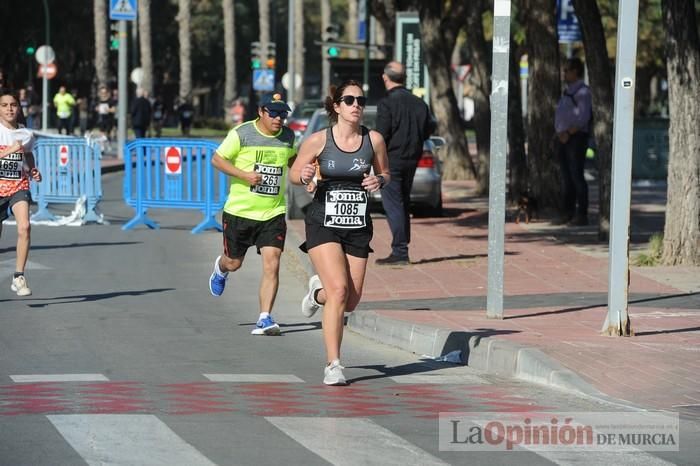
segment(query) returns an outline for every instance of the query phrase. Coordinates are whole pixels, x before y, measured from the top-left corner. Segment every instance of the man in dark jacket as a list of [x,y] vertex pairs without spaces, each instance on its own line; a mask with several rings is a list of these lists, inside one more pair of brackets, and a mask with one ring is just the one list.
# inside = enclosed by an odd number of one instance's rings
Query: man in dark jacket
[[380,132],[385,139],[390,165],[391,181],[382,191],[382,202],[392,235],[392,252],[388,257],[377,259],[376,263],[382,265],[400,265],[409,263],[408,246],[410,242],[410,194],[418,162],[421,156],[424,142],[435,129],[435,123],[425,102],[405,88],[406,75],[404,65],[393,60],[386,65],[382,77],[388,94],[378,103],[376,130]]
[[145,137],[146,132],[150,125],[151,119],[151,104],[148,98],[148,94],[146,91],[138,89],[137,92],[137,97],[133,102],[131,108],[131,119],[135,137],[137,138],[141,138]]

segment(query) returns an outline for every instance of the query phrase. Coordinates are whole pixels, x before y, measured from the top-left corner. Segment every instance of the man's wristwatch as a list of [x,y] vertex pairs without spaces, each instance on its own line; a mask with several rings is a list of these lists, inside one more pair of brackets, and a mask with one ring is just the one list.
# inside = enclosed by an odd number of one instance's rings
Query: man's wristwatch
[[376,175],[376,177],[379,181],[379,189],[382,189],[385,185],[385,179],[383,175]]

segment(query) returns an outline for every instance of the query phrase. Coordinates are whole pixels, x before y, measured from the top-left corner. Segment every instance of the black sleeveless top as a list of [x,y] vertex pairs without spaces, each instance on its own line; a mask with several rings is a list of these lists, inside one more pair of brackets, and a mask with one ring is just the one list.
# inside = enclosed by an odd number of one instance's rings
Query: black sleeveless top
[[361,126],[362,141],[359,148],[352,152],[343,151],[336,145],[331,127],[327,131],[325,146],[317,158],[320,176],[314,198],[307,215],[308,220],[314,223],[320,223],[329,228],[358,229],[371,225],[368,206],[368,194],[361,185],[365,175],[370,173],[374,156],[374,152],[367,127]]

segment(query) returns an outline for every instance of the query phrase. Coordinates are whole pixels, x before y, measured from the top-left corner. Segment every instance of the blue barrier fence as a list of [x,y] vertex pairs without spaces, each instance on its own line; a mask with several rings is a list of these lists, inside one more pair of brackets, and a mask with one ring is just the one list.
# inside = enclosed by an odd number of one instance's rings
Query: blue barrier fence
[[136,216],[121,228],[128,231],[141,223],[153,229],[159,228],[158,224],[147,216],[147,208],[194,209],[203,211],[204,219],[190,231],[197,234],[212,227],[222,232],[222,227],[214,216],[222,209],[228,195],[229,186],[226,175],[215,170],[210,162],[219,144],[204,140],[142,138],[129,142],[125,147],[125,160],[133,160],[133,166],[127,163],[125,169],[123,192],[125,202],[136,209]]
[[48,203],[64,203],[73,204],[82,196],[86,197],[86,213],[82,220],[87,221],[100,221],[101,217],[95,210],[102,197],[101,170],[101,147],[97,144],[84,138],[74,137],[38,137],[34,150],[36,165],[42,175],[42,183],[31,183],[31,193],[38,206],[38,211],[32,215],[32,220],[55,220],[55,216],[48,209]]

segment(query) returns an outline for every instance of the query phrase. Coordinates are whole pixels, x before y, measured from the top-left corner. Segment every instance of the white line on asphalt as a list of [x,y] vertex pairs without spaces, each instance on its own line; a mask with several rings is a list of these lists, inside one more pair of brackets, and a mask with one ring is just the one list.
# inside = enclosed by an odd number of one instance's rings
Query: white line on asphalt
[[405,375],[390,377],[392,381],[399,383],[422,384],[489,384],[489,382],[482,378],[475,375],[441,375],[437,374],[433,375],[429,374],[408,374]]
[[18,375],[10,375],[10,378],[16,383],[22,383],[31,382],[35,383],[40,382],[94,382],[109,381],[108,378],[101,374],[90,374],[86,373],[84,374],[40,374]]
[[410,443],[383,427],[366,418],[329,418],[307,417],[266,417],[266,419],[294,440],[327,461],[335,465],[375,464],[405,466],[409,464],[432,465],[445,465],[445,462]]
[[90,465],[119,464],[158,465],[169,466],[177,464],[192,466],[206,465],[210,466],[215,464],[186,442],[156,417],[152,415],[47,415],[49,420],[76,451]]
[[276,382],[281,383],[303,383],[305,381],[292,374],[203,374],[203,376],[213,382],[253,383],[272,383]]
[[620,466],[665,466],[674,464],[652,455],[648,453],[638,451],[604,452],[585,452],[581,451],[577,452],[570,451],[566,452],[554,452],[550,451],[544,452],[540,451],[530,450],[540,456],[558,465],[565,466],[573,465],[600,466],[607,466],[611,465]]

